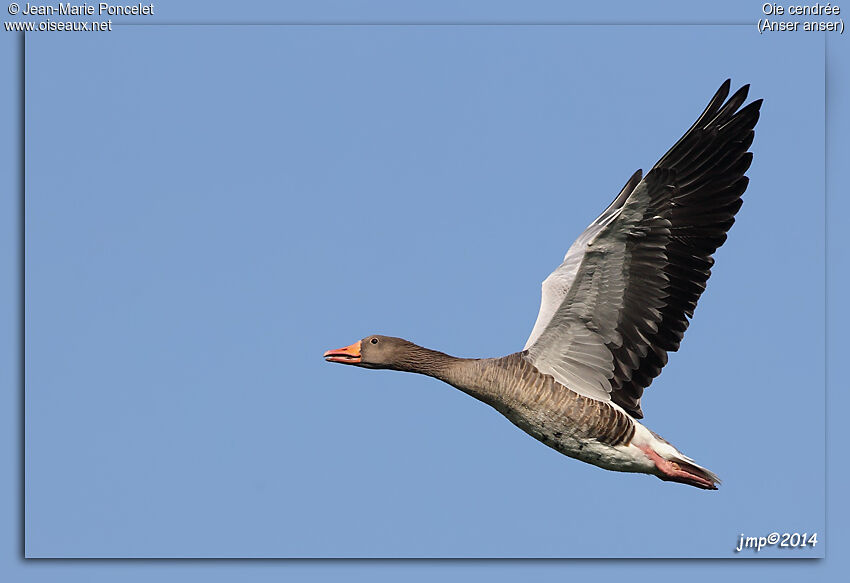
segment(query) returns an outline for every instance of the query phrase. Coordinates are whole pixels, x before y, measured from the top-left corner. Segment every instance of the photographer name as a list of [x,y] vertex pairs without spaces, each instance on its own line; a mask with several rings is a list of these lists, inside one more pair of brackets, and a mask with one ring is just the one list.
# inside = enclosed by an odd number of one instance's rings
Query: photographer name
[[41,16],[49,15],[100,16],[129,16],[154,15],[154,4],[116,5],[101,2],[96,4],[83,3],[75,5],[69,2],[46,5],[35,5],[27,2],[19,14]]

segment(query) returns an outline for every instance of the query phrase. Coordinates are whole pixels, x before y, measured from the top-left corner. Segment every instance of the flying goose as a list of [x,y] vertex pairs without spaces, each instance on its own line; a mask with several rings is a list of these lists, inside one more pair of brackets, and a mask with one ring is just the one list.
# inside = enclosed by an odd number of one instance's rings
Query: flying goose
[[453,357],[392,336],[372,335],[344,348],[324,352],[327,361],[369,368],[408,371],[437,378],[490,405],[531,436],[563,454],[611,470],[643,473],[705,489],[717,489],[718,477],[637,421],[642,418],[641,395],[667,362],[667,352],[677,350],[711,271],[713,253],[725,241],[749,179],[744,175],[752,161],[751,146],[762,100],[756,100],[742,108],[750,85],[743,86],[729,100],[730,80],[725,81],[691,128],[643,177],[640,169],[632,175],[616,198],[570,247],[562,264],[543,281],[539,316],[522,351],[500,358],[472,359]]

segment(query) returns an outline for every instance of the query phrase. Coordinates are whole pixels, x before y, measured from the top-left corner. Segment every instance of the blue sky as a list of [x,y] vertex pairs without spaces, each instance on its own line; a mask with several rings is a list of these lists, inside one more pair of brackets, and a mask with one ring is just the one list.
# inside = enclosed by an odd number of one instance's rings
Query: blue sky
[[[34,35],[27,38],[26,363],[27,554],[34,557],[136,556],[197,557],[381,556],[731,557],[739,533],[824,531],[824,44],[821,35],[758,35],[753,27],[365,26],[125,27],[103,37]],[[569,244],[639,166],[647,169],[682,134],[726,76],[766,100],[756,138],[750,190],[684,343],[644,400],[645,423],[725,479],[720,492],[707,493],[641,476],[613,474],[569,460],[533,441],[485,406],[431,379],[326,365],[320,353],[378,331],[463,356],[493,356],[520,350],[536,316],[540,281],[556,266]],[[187,4],[172,20],[192,18]],[[840,268],[827,281],[840,286]]]

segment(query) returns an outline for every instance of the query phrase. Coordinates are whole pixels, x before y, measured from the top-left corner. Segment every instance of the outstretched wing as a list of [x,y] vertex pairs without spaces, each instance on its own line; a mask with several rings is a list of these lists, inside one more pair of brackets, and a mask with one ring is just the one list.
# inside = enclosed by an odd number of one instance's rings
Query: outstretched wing
[[554,376],[559,382],[586,396],[615,402],[638,419],[643,416],[640,406],[641,395],[667,362],[667,352],[677,350],[711,271],[713,252],[724,242],[749,181],[744,175],[752,160],[751,146],[762,100],[755,101],[742,108],[749,86],[742,87],[727,101],[730,85],[727,79],[691,128],[655,165],[642,180],[638,170],[608,208],[574,242],[561,265],[543,283],[541,309],[524,351],[540,371]]

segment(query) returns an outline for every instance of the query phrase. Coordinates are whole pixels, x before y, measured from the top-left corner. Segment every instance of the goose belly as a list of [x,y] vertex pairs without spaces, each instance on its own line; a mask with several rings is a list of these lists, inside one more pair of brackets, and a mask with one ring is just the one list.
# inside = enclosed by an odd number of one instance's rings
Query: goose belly
[[[523,407],[502,412],[514,424],[539,441],[566,456],[610,470],[628,472],[652,473],[655,464],[639,448],[632,444],[631,434],[629,439],[612,441],[607,431],[598,436],[591,434],[595,424],[580,424],[575,420],[556,412],[545,410],[530,410]],[[629,419],[639,436],[649,431],[633,420]]]
[[540,373],[520,352],[494,361],[480,361],[477,380],[468,392],[494,407],[518,427],[544,444],[567,456],[608,469],[629,472],[648,472],[654,469],[654,463],[638,446],[651,437],[651,433],[616,404],[584,396],[558,382],[551,376]]

